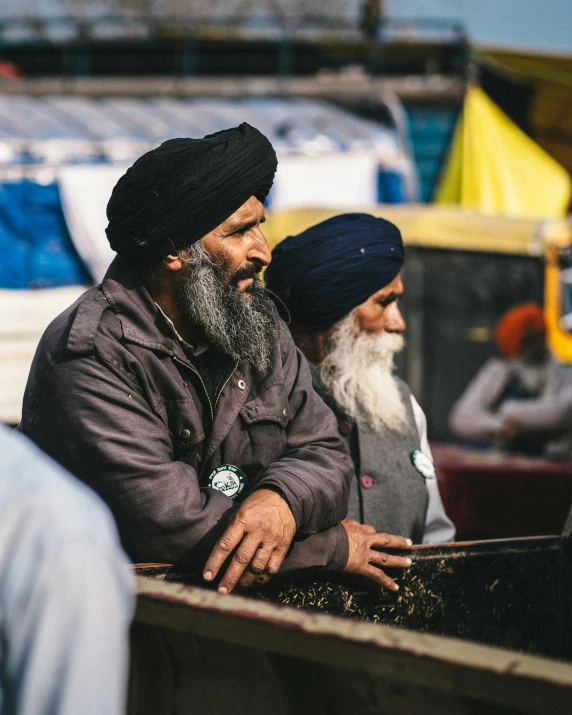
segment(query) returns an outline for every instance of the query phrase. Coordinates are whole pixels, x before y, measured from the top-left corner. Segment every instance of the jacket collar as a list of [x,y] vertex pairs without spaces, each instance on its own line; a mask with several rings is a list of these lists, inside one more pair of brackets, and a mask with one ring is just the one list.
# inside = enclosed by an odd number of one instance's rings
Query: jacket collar
[[125,340],[153,350],[157,350],[172,355],[181,353],[184,357],[182,349],[174,337],[170,332],[164,318],[148,292],[141,282],[135,270],[121,258],[117,256],[110,265],[101,285],[101,289],[111,308],[117,315],[122,325],[123,335]]
[[[161,312],[140,280],[135,270],[117,255],[111,264],[101,285],[101,290],[106,298],[106,302],[120,320],[125,340],[149,349],[165,353],[193,369],[179,342],[169,328]],[[246,365],[239,365],[234,374],[234,382],[244,379],[249,389],[245,390],[241,388],[237,391],[240,395],[240,404],[260,391],[269,387],[271,381],[277,379],[277,372],[275,368],[266,373],[260,373]],[[281,365],[280,346],[275,347],[274,365]]]

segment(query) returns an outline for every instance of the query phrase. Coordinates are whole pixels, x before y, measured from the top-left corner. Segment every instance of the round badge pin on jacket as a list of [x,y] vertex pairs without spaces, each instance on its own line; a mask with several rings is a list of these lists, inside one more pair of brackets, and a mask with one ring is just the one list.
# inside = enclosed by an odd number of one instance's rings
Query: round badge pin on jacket
[[436,476],[436,469],[430,458],[420,450],[416,449],[411,452],[410,455],[411,463],[420,474],[426,479],[434,479]]
[[243,490],[246,483],[246,476],[242,470],[234,465],[230,464],[224,464],[214,469],[208,479],[208,486],[222,492],[231,499],[235,499]]

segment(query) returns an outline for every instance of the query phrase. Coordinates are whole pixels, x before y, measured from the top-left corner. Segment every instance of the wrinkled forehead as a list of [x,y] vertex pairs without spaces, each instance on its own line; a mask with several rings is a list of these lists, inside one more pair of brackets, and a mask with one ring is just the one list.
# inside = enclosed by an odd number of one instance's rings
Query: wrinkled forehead
[[254,196],[252,196],[224,221],[217,227],[225,233],[231,233],[248,225],[253,225],[262,222],[265,216],[264,205]]

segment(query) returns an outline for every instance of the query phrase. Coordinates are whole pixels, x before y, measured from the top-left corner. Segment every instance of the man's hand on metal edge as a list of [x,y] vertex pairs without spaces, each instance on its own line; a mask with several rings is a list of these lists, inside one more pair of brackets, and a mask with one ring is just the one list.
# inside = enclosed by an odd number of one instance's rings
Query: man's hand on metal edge
[[274,490],[261,488],[252,493],[240,506],[231,519],[229,525],[216,544],[207,561],[203,573],[204,580],[211,581],[216,578],[225,561],[235,552],[218,586],[218,591],[223,594],[230,593],[237,584],[245,588],[255,581],[267,580],[277,573],[287,553],[296,532],[296,523],[290,508],[285,500]]
[[412,545],[411,540],[403,537],[376,532],[373,526],[363,525],[355,521],[346,519],[341,522],[347,532],[349,544],[349,557],[344,571],[367,577],[390,591],[397,591],[399,587],[390,577],[385,574],[381,567],[402,568],[408,568],[412,562],[409,558],[384,553],[383,549],[409,549]]

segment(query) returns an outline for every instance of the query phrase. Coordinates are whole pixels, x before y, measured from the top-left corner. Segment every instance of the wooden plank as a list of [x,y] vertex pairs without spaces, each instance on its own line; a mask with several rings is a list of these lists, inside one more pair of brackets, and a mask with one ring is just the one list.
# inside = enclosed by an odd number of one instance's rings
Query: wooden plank
[[572,713],[572,664],[453,639],[384,626],[375,625],[263,603],[239,596],[225,597],[208,590],[139,577],[136,623],[154,626],[166,632],[177,632],[220,642],[222,650],[227,643],[345,671],[365,673],[376,682],[398,684],[510,708],[510,712],[535,713]]

